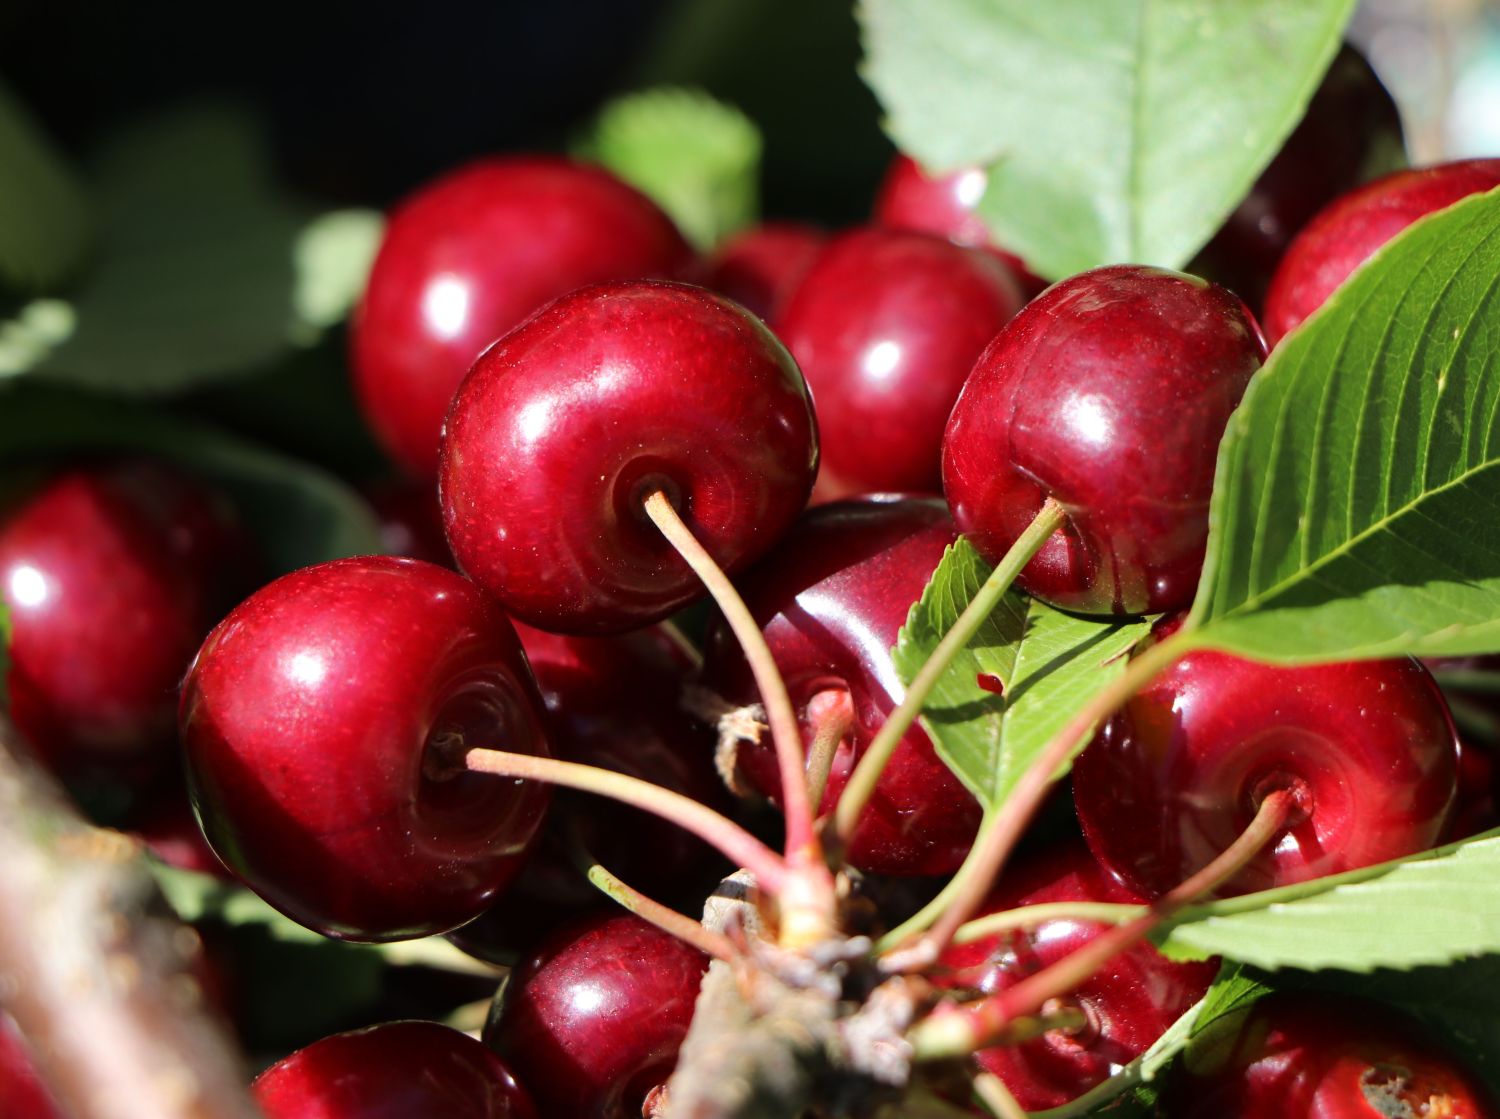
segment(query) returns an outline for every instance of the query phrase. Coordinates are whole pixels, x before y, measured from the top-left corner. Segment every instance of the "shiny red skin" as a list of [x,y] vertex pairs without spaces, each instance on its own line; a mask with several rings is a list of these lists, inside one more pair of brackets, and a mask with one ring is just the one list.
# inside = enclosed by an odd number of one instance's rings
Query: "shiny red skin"
[[641,1114],[645,1095],[668,1079],[689,1026],[708,957],[632,915],[620,914],[588,919],[560,931],[511,974],[501,1016],[486,1027],[484,1041],[524,1073],[542,1119],[633,1119]]
[[1208,506],[1220,438],[1265,350],[1257,326],[1240,299],[1221,287],[1181,274],[1143,266],[1121,265],[1094,269],[1059,283],[1030,303],[981,354],[951,414],[943,444],[943,486],[958,527],[991,562],[996,562],[1031,523],[1049,495],[1061,505],[1068,519],[1024,569],[1018,583],[1029,592],[1060,608],[1093,614],[1144,614],[1186,606],[1195,594],[1206,543]]
[[439,435],[452,395],[474,361],[487,346],[547,302],[578,287],[602,281],[677,275],[691,260],[691,250],[666,214],[646,197],[602,168],[546,155],[483,159],[446,175],[418,190],[392,212],[361,303],[351,323],[351,366],[360,405],[381,442],[396,461],[418,477],[433,477],[437,471]]
[[807,387],[790,355],[756,316],[723,298],[685,284],[630,282],[589,287],[560,298],[496,344],[479,360],[454,401],[444,438],[440,490],[448,539],[461,568],[524,622],[550,631],[589,635],[621,632],[658,621],[703,594],[701,583],[639,506],[651,489],[664,488],[700,542],[727,571],[739,569],[768,549],[804,507],[818,466],[817,431]]
[[248,542],[225,500],[173,467],[148,460],[125,460],[72,468],[58,474],[11,511],[0,528],[0,582],[13,626],[9,682],[13,719],[51,767],[66,776],[89,766],[135,762],[147,754],[161,761],[170,756],[178,685],[201,640],[227,606],[226,596],[242,591]]
[[[820,808],[831,812],[856,762],[904,693],[889,655],[899,630],[956,532],[938,499],[885,498],[835,503],[810,510],[780,545],[739,582],[741,593],[765,635],[801,722],[804,745],[817,733],[808,709],[815,697],[846,690],[853,705],[854,727],[839,745]],[[969,849],[981,814],[977,802],[936,754],[925,732],[913,725],[894,752],[844,855],[861,870],[894,875],[932,875],[954,871]],[[707,641],[704,683],[733,704],[757,703],[760,697],[738,645],[725,624],[716,621]],[[781,789],[773,747],[765,737],[760,744],[741,743],[738,756],[739,771],[753,787],[776,800]]]
[[180,722],[194,806],[212,848],[234,872],[279,911],[326,935],[355,941],[400,939],[449,930],[481,913],[514,875],[541,823],[548,797],[545,787],[462,770],[462,750],[477,746],[546,755],[542,704],[517,638],[504,614],[472,584],[452,571],[406,558],[364,557],[321,564],[280,578],[237,607],[206,640],[184,685]]
[[398,1021],[324,1038],[272,1065],[252,1083],[252,1094],[268,1119],[536,1119],[535,1107],[504,1061],[476,1040],[446,1026],[427,1021]]
[[939,492],[942,438],[949,414],[978,355],[1022,305],[1020,291],[1006,269],[989,256],[925,234],[870,228],[837,236],[810,268],[774,325],[806,376],[817,406],[822,459],[814,500],[825,501],[870,492]]
[[1303,118],[1247,194],[1205,248],[1199,261],[1207,273],[1252,303],[1259,306],[1275,269],[1296,234],[1325,206],[1366,179],[1394,166],[1403,144],[1400,116],[1396,105],[1364,57],[1346,43],[1335,58],[1314,95]]
[[1362,264],[1389,241],[1419,219],[1468,197],[1500,186],[1500,159],[1473,159],[1396,172],[1345,195],[1324,209],[1294,240],[1274,274],[1265,303],[1264,326],[1268,340],[1275,345],[1314,312]]
[[[1250,822],[1261,799],[1273,789],[1292,788],[1299,807],[1292,825],[1270,849],[1218,892],[1222,896],[1251,892],[1347,871],[1425,850],[1442,836],[1455,796],[1458,760],[1456,736],[1442,695],[1425,668],[1411,658],[1288,667],[1263,664],[1220,652],[1194,651],[1174,662],[1107,723],[1073,766],[1073,788],[1080,824],[1095,856],[1130,888],[1150,897],[1159,896],[1202,867],[1232,843]],[[1155,633],[1170,632],[1177,622],[1158,623]]]
[[818,227],[792,222],[767,222],[731,236],[714,251],[706,266],[703,285],[737,302],[768,322],[773,321],[826,243],[828,235]]
[[987,249],[1007,265],[1027,296],[1036,295],[1048,285],[1032,272],[1018,256],[995,244],[987,225],[975,210],[987,187],[987,173],[983,168],[972,167],[938,175],[928,175],[916,161],[899,153],[893,160],[879,189],[872,214],[873,223],[886,228],[928,233],[967,247]]
[[[1218,971],[1217,961],[1174,962],[1142,943],[1117,956],[1073,992],[1067,1001],[1085,1011],[1089,1023],[1073,1035],[1054,1030],[1024,1044],[983,1049],[976,1057],[982,1067],[1000,1078],[1027,1112],[1057,1107],[1078,1097],[1150,1047],[1172,1023],[1205,993]],[[949,948],[940,959],[935,980],[941,987],[973,990],[988,996],[1005,990],[1089,943],[1109,926],[1087,921],[1053,920],[1026,932],[1019,930]],[[1074,840],[1055,846],[1009,872],[985,903],[981,915],[1029,905],[1059,902],[1102,902],[1138,905],[1141,900],[1104,873],[1082,842]]]
[[1495,1119],[1497,1104],[1479,1079],[1433,1045],[1423,1029],[1390,1007],[1329,993],[1275,994],[1257,1002],[1240,1027],[1238,1041],[1202,1047],[1202,1057],[1190,1057],[1169,1090],[1165,1114],[1176,1119],[1384,1119],[1393,1115],[1451,1119]]
[[0,1013],[0,1115],[8,1119],[64,1119],[36,1069],[31,1055],[18,1031],[9,1018]]

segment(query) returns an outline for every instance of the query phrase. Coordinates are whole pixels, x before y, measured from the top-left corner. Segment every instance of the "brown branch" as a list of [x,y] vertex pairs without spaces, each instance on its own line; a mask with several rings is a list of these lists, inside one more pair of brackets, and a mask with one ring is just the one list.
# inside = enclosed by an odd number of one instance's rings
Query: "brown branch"
[[245,1090],[247,1078],[226,1031],[208,1012],[187,967],[198,947],[196,935],[171,916],[130,838],[85,823],[50,776],[40,769],[8,720],[0,714],[0,1003],[27,1037],[42,1074],[61,1106],[75,1119],[256,1119],[259,1113]]

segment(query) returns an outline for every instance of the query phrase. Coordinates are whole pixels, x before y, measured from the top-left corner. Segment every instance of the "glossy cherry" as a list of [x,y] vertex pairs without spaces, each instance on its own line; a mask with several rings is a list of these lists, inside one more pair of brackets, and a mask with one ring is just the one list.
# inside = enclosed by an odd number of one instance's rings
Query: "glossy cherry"
[[395,939],[446,931],[481,913],[515,873],[542,820],[546,788],[464,771],[462,752],[476,746],[546,754],[542,705],[516,636],[504,614],[472,584],[452,571],[410,559],[367,557],[326,563],[283,576],[236,608],[205,641],[183,688],[181,727],[195,807],[213,849],[236,874],[282,912],[328,936],[365,940]]
[[504,1061],[479,1042],[447,1026],[425,1021],[398,1021],[324,1038],[272,1065],[254,1081],[251,1092],[268,1119],[537,1119],[533,1104]]
[[1207,515],[1218,446],[1230,415],[1266,353],[1257,326],[1240,300],[1223,288],[1181,273],[1125,264],[1095,269],[1056,284],[1026,307],[981,354],[950,416],[943,446],[943,483],[958,527],[994,563],[1028,527],[1049,497],[1060,503],[1067,520],[1022,572],[1019,585],[1061,608],[1096,614],[1140,614],[1186,606],[1196,589],[1207,537]]
[[550,631],[586,634],[620,632],[654,622],[701,595],[701,583],[645,514],[642,502],[653,490],[663,490],[709,553],[727,570],[740,568],[767,549],[804,508],[817,468],[817,433],[806,385],[790,355],[756,316],[728,300],[685,284],[636,282],[596,285],[560,298],[497,343],[477,362],[452,405],[444,441],[440,491],[449,542],[462,569],[524,621]]
[[[1144,942],[1121,954],[1075,990],[1066,1001],[1084,1012],[1086,1023],[1075,1031],[1054,1030],[1021,1045],[992,1047],[977,1053],[982,1068],[998,1076],[1027,1111],[1059,1107],[1090,1089],[1151,1046],[1172,1023],[1205,993],[1218,971],[1217,961],[1173,962]],[[1108,927],[1093,921],[1053,920],[1026,931],[1016,930],[947,949],[941,958],[935,978],[939,986],[989,995],[1003,991],[1084,946]],[[1009,871],[982,909],[982,915],[1028,905],[1061,902],[1102,902],[1137,905],[1141,901],[1102,870],[1082,842],[1075,839],[1056,846]]]
[[995,243],[986,223],[975,210],[986,189],[988,176],[984,168],[970,167],[943,174],[927,174],[916,161],[899,153],[893,160],[879,189],[872,214],[873,223],[886,228],[928,233],[964,246],[987,249],[1005,262],[1028,296],[1038,293],[1048,284],[1032,273],[1018,256]]
[[67,775],[97,764],[115,768],[150,755],[159,760],[170,755],[178,683],[204,635],[243,587],[249,551],[244,533],[224,499],[170,465],[146,460],[124,460],[70,468],[58,474],[11,510],[0,527],[0,584],[13,626],[9,683],[13,718],[54,770]]
[[437,469],[439,433],[452,396],[471,364],[487,346],[548,301],[583,285],[610,280],[674,276],[689,262],[692,252],[668,217],[645,196],[601,168],[543,155],[480,160],[432,182],[408,198],[392,214],[351,329],[351,363],[360,404],[378,437],[397,462],[419,476],[432,477]]
[[36,1069],[31,1054],[19,1032],[9,1018],[0,1012],[0,1115],[8,1119],[62,1119],[62,1114]]
[[[1264,797],[1278,788],[1292,791],[1297,807],[1282,837],[1220,892],[1221,896],[1255,891],[1346,871],[1418,852],[1433,845],[1442,833],[1455,797],[1458,746],[1441,693],[1426,670],[1412,658],[1288,667],[1263,664],[1219,652],[1194,651],[1176,661],[1107,722],[1073,767],[1073,785],[1080,823],[1094,855],[1130,887],[1149,897],[1159,896],[1211,861],[1244,830]],[[1156,637],[1172,633],[1179,619],[1157,623]]]
[[827,241],[827,234],[817,227],[791,222],[767,222],[734,235],[718,246],[706,264],[704,285],[744,306],[768,322],[774,322],[781,309]]
[[1165,1113],[1173,1119],[1386,1119],[1393,1116],[1456,1119],[1494,1119],[1497,1103],[1476,1076],[1438,1048],[1426,1031],[1390,1007],[1329,993],[1273,994],[1256,1003],[1247,1015],[1223,1020],[1213,1028],[1222,1031],[1237,1027],[1236,1034],[1192,1049],[1168,1092]]
[[1274,275],[1266,298],[1264,324],[1268,340],[1274,345],[1307,318],[1361,265],[1386,243],[1417,220],[1474,194],[1500,187],[1500,159],[1474,159],[1397,172],[1348,193],[1321,211],[1291,244]]
[[[741,593],[760,626],[784,679],[809,746],[831,701],[848,695],[854,724],[838,746],[820,808],[831,812],[856,762],[904,693],[889,655],[899,630],[956,532],[940,500],[879,498],[829,504],[809,511],[779,546],[740,581]],[[969,850],[981,813],[978,804],[936,754],[925,732],[913,725],[892,755],[845,853],[851,863],[863,870],[896,875],[951,873]],[[750,671],[726,625],[718,623],[709,635],[704,682],[734,705],[759,702]],[[737,766],[750,784],[774,799],[779,792],[778,770],[770,743],[740,744]]]
[[628,913],[590,919],[559,931],[510,976],[500,1017],[485,1028],[485,1042],[524,1072],[542,1119],[636,1119],[646,1095],[669,1078],[692,1017],[700,983],[709,961],[700,952]]
[[939,492],[942,439],[947,418],[979,353],[1021,306],[1020,291],[1004,266],[989,256],[921,233],[866,228],[836,237],[812,265],[774,325],[805,374],[817,406],[822,463],[815,493],[818,501],[871,492]]

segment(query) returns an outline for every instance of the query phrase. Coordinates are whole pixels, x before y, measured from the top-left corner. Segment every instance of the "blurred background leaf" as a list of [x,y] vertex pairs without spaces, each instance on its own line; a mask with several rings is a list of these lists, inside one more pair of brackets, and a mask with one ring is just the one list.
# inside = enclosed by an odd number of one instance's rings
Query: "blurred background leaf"
[[0,284],[27,291],[51,289],[72,274],[82,262],[91,242],[92,220],[88,202],[80,184],[33,117],[8,86],[0,82]]

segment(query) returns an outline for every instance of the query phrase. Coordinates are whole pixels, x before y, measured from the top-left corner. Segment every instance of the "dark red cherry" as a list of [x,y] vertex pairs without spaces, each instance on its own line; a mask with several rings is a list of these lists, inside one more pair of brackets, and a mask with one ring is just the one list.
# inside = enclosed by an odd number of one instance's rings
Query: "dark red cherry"
[[643,512],[642,501],[653,490],[663,490],[709,553],[727,570],[740,568],[766,550],[804,508],[818,464],[816,427],[805,383],[791,357],[759,318],[728,300],[682,284],[637,282],[596,285],[553,302],[483,354],[454,401],[445,434],[440,491],[449,543],[463,570],[528,624],[552,631],[585,634],[620,632],[657,621],[701,595],[701,583]]
[[1215,1023],[1215,1029],[1226,1031],[1237,1026],[1236,1034],[1192,1048],[1168,1091],[1165,1114],[1174,1119],[1387,1119],[1394,1117],[1437,1119],[1493,1119],[1498,1105],[1479,1079],[1436,1046],[1426,1030],[1388,1006],[1328,993],[1277,994],[1262,999],[1244,1016]]
[[184,782],[180,774],[174,773],[149,793],[132,809],[123,825],[123,829],[134,835],[144,843],[151,854],[169,866],[230,880],[233,876],[208,844],[196,817]]
[[646,1095],[669,1078],[691,1020],[707,958],[700,952],[628,913],[586,920],[558,932],[510,976],[500,1017],[486,1028],[485,1042],[523,1071],[543,1119],[636,1119]]
[[1274,274],[1266,300],[1264,324],[1268,340],[1274,345],[1313,313],[1355,270],[1387,242],[1417,220],[1475,194],[1500,186],[1500,159],[1474,159],[1397,172],[1347,194],[1324,209],[1294,240]]
[[243,586],[248,567],[246,538],[224,500],[175,468],[153,461],[127,460],[67,469],[13,508],[0,528],[0,583],[13,625],[9,686],[14,720],[55,771],[70,776],[85,767],[134,765],[147,753],[160,761],[170,754],[178,685],[201,639]]
[[1047,287],[1046,282],[1032,273],[1018,256],[995,244],[987,225],[975,210],[986,189],[988,176],[983,168],[971,167],[944,174],[928,174],[910,157],[898,154],[892,162],[880,187],[872,215],[874,223],[886,228],[928,233],[964,246],[987,249],[1004,261],[1021,284],[1026,296],[1034,295]]
[[444,534],[436,484],[430,481],[396,479],[368,488],[365,495],[378,520],[381,548],[385,554],[409,557],[452,568],[453,562]]
[[505,615],[471,583],[449,570],[415,560],[367,556],[321,564],[280,578],[236,608],[205,641],[183,688],[181,727],[195,807],[213,849],[235,873],[280,911],[328,936],[365,940],[395,939],[446,931],[481,913],[514,875],[542,820],[546,788],[463,770],[463,751],[478,746],[545,755],[544,712],[518,641]]
[[[1433,845],[1443,832],[1456,792],[1457,744],[1446,706],[1429,673],[1412,658],[1288,667],[1265,664],[1206,650],[1181,657],[1107,722],[1075,764],[1072,783],[1081,826],[1095,856],[1131,888],[1154,898],[1178,884],[1230,845],[1250,822],[1263,798],[1277,789],[1291,790],[1297,804],[1289,826],[1275,844],[1219,892],[1224,895],[1255,891],[1346,871],[1418,852]],[[1152,631],[1159,638],[1173,631],[1180,620],[1170,618]]]
[[827,234],[817,227],[790,222],[767,222],[733,235],[717,248],[706,264],[705,286],[736,301],[768,322],[773,321],[827,240]]
[[[977,1053],[982,1068],[1000,1077],[1027,1112],[1057,1107],[1083,1094],[1150,1047],[1174,1021],[1205,993],[1218,971],[1217,961],[1173,962],[1146,942],[1119,954],[1065,999],[1084,1013],[1086,1024],[1072,1031],[1054,1030],[1021,1045],[992,1047]],[[1108,927],[1096,922],[1055,919],[1027,931],[1014,931],[950,948],[941,957],[935,979],[939,986],[992,995],[1007,989],[1084,946]],[[1023,906],[1059,902],[1100,902],[1138,905],[1142,900],[1122,887],[1100,868],[1081,841],[1071,840],[1011,869],[984,905],[983,915]]]
[[1433,672],[1447,702],[1458,733],[1459,749],[1457,800],[1444,841],[1462,839],[1500,826],[1500,657],[1490,655],[1423,658],[1423,664]]
[[1293,238],[1323,207],[1364,180],[1395,165],[1402,152],[1402,126],[1396,105],[1364,57],[1346,43],[1332,62],[1300,123],[1202,253],[1199,262],[1207,273],[1259,307],[1275,268]]
[[[845,696],[852,705],[853,725],[838,747],[821,805],[822,812],[833,809],[854,765],[904,693],[889,655],[899,630],[956,532],[940,500],[879,498],[830,504],[809,511],[776,549],[741,580],[740,588],[782,672],[809,746],[827,709]],[[845,854],[851,863],[863,870],[898,876],[950,873],[968,852],[980,817],[979,805],[936,754],[925,732],[913,725],[893,754]],[[717,622],[708,639],[704,682],[734,705],[760,702],[749,669],[727,626]],[[776,799],[780,781],[772,746],[764,736],[759,744],[741,743],[738,767],[751,786]]]
[[1239,299],[1223,288],[1187,275],[1143,266],[1123,265],[1094,269],[1056,284],[1028,305],[981,354],[948,421],[943,447],[944,489],[958,526],[992,563],[1025,531],[1049,496],[1061,505],[1067,519],[1024,570],[1018,583],[1036,596],[1062,608],[1096,614],[1141,614],[1186,606],[1196,590],[1206,541],[1208,506],[1219,444],[1228,419],[1266,353],[1256,323]]
[[477,1041],[447,1026],[425,1021],[400,1021],[324,1038],[272,1065],[254,1081],[251,1092],[268,1119],[537,1119],[533,1104],[504,1061]]
[[35,1067],[32,1056],[19,1032],[8,1017],[0,1012],[0,1115],[8,1119],[62,1119],[61,1112]]
[[872,492],[939,492],[941,447],[946,420],[978,354],[1021,306],[1020,292],[1005,267],[989,256],[924,234],[867,228],[837,237],[810,267],[775,326],[805,374],[817,406],[822,463],[815,494],[819,501]]
[[668,217],[649,199],[602,168],[542,155],[481,160],[430,183],[403,202],[392,214],[351,329],[351,364],[360,404],[377,435],[394,459],[417,476],[432,477],[437,470],[439,433],[453,393],[476,358],[491,343],[548,301],[583,285],[610,280],[673,276],[690,261],[691,251]]

